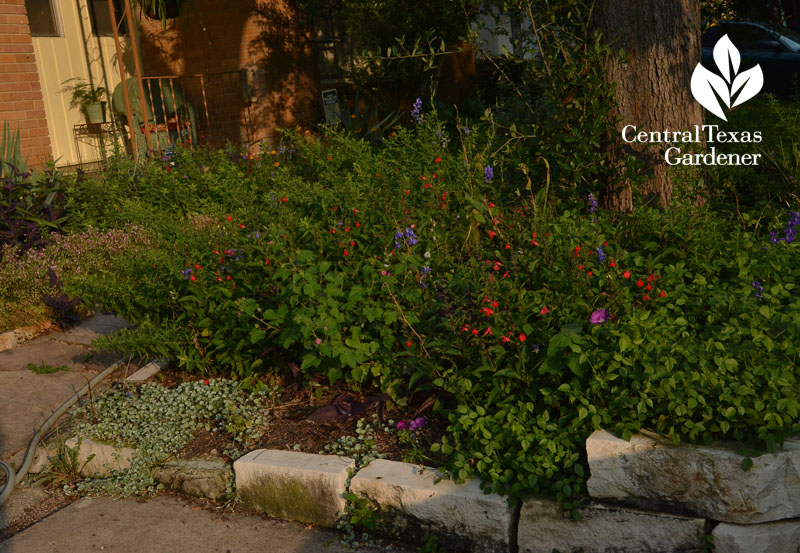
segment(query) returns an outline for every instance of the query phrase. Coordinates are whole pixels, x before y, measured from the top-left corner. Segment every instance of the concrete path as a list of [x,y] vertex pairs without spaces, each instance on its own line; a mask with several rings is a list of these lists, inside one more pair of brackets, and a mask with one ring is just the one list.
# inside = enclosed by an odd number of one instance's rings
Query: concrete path
[[[213,513],[169,496],[161,496],[145,502],[130,499],[121,501],[103,497],[81,499],[0,544],[0,553],[76,553],[106,551],[128,553],[159,553],[168,552],[221,553],[345,553],[352,551],[337,541],[341,534],[327,530],[291,522],[279,521],[249,514]],[[364,547],[357,550],[364,553],[378,553],[381,549]],[[408,553],[412,550],[395,545],[391,549],[400,553]]]
[[[116,361],[117,357],[110,354],[93,352],[90,345],[92,340],[126,326],[122,319],[109,315],[96,315],[65,332],[54,332],[0,353],[0,459],[14,462],[18,467],[35,428],[42,424],[51,413],[99,372]],[[49,374],[37,374],[26,367],[30,363],[38,365],[44,363],[53,367],[68,367],[69,371],[60,371]],[[131,372],[137,367],[130,367]]]

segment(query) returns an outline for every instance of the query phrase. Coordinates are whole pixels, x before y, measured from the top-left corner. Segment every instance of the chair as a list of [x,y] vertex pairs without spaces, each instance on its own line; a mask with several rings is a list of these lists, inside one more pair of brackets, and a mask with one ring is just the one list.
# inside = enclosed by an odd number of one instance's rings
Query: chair
[[[147,142],[145,138],[145,111],[151,134],[151,146],[153,150],[165,150],[170,143],[183,142],[190,136],[192,145],[197,144],[197,114],[195,106],[187,101],[182,87],[171,79],[143,79],[144,103],[139,100],[139,89],[135,78],[128,78],[126,82],[130,101],[136,144],[131,146],[141,153],[147,153]],[[127,117],[122,82],[115,88],[112,98],[113,109],[120,119],[127,124]]]

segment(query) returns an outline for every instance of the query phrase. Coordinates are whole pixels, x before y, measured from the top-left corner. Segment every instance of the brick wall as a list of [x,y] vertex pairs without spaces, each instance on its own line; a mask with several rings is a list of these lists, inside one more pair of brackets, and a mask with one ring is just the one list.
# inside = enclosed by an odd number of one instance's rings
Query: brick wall
[[34,56],[34,52],[24,0],[0,0],[0,125],[7,121],[13,130],[19,126],[22,151],[30,166],[40,165],[45,161],[52,159],[52,153],[41,89]]
[[[204,80],[205,98],[197,79],[182,85],[201,113],[207,104],[209,113],[208,128],[204,129],[213,143],[219,144],[223,139],[238,139],[252,143],[264,140],[272,144],[275,127],[289,127],[316,119],[321,115],[321,106],[318,71],[314,52],[308,36],[298,25],[290,0],[238,0],[234,2],[222,2],[218,0],[196,0],[196,13],[190,14],[187,21],[170,22],[165,32],[160,22],[142,17],[141,49],[145,75],[153,76],[176,75],[217,74]],[[253,88],[252,103],[244,102],[238,71],[244,67],[251,73]]]

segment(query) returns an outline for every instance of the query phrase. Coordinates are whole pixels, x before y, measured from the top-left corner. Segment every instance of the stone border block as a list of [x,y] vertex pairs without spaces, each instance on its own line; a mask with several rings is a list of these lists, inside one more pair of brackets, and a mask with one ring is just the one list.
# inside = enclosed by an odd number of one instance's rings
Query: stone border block
[[749,525],[739,525],[724,523],[719,524],[712,532],[716,553],[798,553],[800,549],[800,520],[790,520],[786,521]]
[[591,504],[579,509],[580,520],[576,520],[557,502],[537,498],[524,501],[520,515],[518,531],[519,553],[549,553],[553,551],[591,553],[684,553],[702,550],[706,524],[705,519],[681,517],[635,510],[610,507],[598,504]]
[[442,475],[433,469],[405,463],[379,459],[373,461],[354,476],[350,485],[350,491],[355,494],[370,499],[387,515],[393,528],[386,528],[388,534],[420,542],[426,532],[443,534],[447,536],[445,547],[480,552],[508,551],[516,539],[516,509],[509,506],[506,498],[495,494],[484,494],[476,478],[459,485],[449,480],[438,480]]
[[291,451],[262,449],[253,451],[233,462],[237,492],[245,507],[280,518],[333,527],[337,525],[338,517],[345,507],[344,495],[349,474],[355,467],[355,460],[344,457],[311,454]]
[[[105,476],[109,475],[115,470],[123,470],[129,468],[131,464],[131,460],[136,452],[134,448],[120,447],[102,443],[83,438],[80,442],[80,449],[78,455],[78,461],[81,468],[80,474],[85,477],[100,475]],[[71,438],[66,441],[66,445],[71,448],[78,447],[79,438]],[[90,455],[95,456],[87,462]]]
[[587,439],[586,446],[591,475],[587,483],[588,492],[593,498],[616,500],[650,510],[673,510],[677,512],[688,512],[717,521],[750,524],[800,517],[800,441],[787,439],[781,451],[752,458],[754,466],[746,472],[742,467],[743,456],[725,447],[689,445],[676,447],[655,436],[635,435],[627,442],[605,431],[597,430]]
[[193,459],[172,461],[152,469],[152,475],[155,480],[173,489],[189,495],[217,500],[226,495],[227,485],[233,479],[233,470],[222,460],[213,460]]
[[158,373],[164,365],[162,362],[154,361],[145,365],[126,378],[125,380],[129,382],[143,382]]

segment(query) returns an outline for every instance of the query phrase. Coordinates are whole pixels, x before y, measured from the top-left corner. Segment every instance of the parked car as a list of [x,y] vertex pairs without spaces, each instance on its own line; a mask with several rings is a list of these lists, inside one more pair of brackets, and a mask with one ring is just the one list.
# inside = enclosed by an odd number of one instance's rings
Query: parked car
[[702,63],[708,69],[717,72],[713,56],[713,49],[718,40],[727,34],[729,38],[740,53],[741,57],[740,71],[748,69],[756,64],[760,64],[764,77],[762,92],[771,93],[780,98],[788,98],[796,93],[800,97],[800,34],[790,29],[769,23],[741,21],[724,21],[705,25],[701,40],[702,50]]

